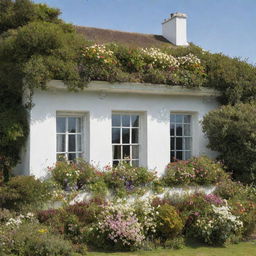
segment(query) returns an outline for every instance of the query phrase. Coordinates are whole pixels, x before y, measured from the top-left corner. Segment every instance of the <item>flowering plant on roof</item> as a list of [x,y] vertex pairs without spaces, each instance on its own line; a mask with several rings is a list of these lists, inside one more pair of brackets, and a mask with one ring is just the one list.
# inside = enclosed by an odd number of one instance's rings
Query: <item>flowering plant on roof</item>
[[164,70],[171,70],[176,69],[179,67],[179,63],[177,59],[171,55],[163,52],[159,49],[155,48],[143,48],[145,49],[141,49],[141,53],[143,54],[145,62],[149,65],[150,65],[154,68],[156,68]]
[[93,44],[95,45],[89,46],[84,48],[82,52],[82,55],[87,62],[102,64],[108,65],[112,65],[117,64],[117,60],[115,57],[114,52],[109,49],[104,45],[97,44]]

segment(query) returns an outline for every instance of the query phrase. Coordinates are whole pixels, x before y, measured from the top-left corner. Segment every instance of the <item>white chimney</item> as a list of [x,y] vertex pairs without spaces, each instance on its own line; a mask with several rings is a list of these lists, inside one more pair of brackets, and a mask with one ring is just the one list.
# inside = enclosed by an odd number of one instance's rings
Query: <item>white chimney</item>
[[176,13],[170,14],[170,18],[164,20],[162,24],[162,35],[169,41],[175,45],[180,46],[188,46],[187,37],[187,15],[182,13]]

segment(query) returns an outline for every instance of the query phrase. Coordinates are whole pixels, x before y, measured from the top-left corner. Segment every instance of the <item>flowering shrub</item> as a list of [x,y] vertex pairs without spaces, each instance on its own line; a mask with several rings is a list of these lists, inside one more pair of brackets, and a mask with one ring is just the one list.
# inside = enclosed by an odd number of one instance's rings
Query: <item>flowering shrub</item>
[[243,236],[247,237],[254,233],[255,232],[256,224],[256,203],[249,200],[245,200],[247,201],[239,201],[233,202],[232,208],[232,213],[240,218],[240,219],[243,223]]
[[130,193],[134,193],[137,192],[137,193],[146,189],[152,187],[157,178],[156,173],[150,171],[145,168],[141,167],[133,167],[128,164],[123,163],[115,167],[106,169],[105,180],[105,181],[110,189],[114,191],[118,196],[123,196]]
[[230,207],[226,206],[217,207],[212,204],[212,211],[207,214],[208,215],[203,215],[198,217],[195,223],[192,227],[191,234],[196,237],[208,244],[213,245],[222,245],[231,240],[235,236],[241,235],[243,224],[239,219],[239,218],[232,214]]
[[115,58],[114,52],[107,48],[105,45],[96,44],[94,45],[83,48],[82,55],[86,62],[103,64],[106,65],[113,65],[117,64],[117,60]]
[[[82,189],[87,191],[104,194],[106,191],[106,185],[104,182],[104,174],[98,170],[90,164],[80,159],[77,163],[72,163],[74,162],[69,163],[65,161],[57,162],[55,166],[49,169],[49,170],[54,181],[61,185],[62,189],[68,190],[68,191],[72,190],[74,191]],[[58,190],[54,190],[58,193],[59,195]]]
[[57,161],[54,167],[50,167],[48,168],[50,172],[53,179],[64,189],[70,188],[74,188],[77,184],[77,181],[80,174],[80,170],[77,167],[75,163],[68,163],[64,161],[59,161],[58,163]]
[[152,204],[152,200],[149,198],[147,199],[140,199],[135,201],[131,206],[135,211],[135,213],[140,223],[142,223],[143,227],[143,230],[144,234],[147,238],[151,238],[155,236],[157,224],[157,217],[159,213],[158,212]]
[[152,66],[152,68],[155,68],[164,70],[168,69],[169,70],[173,70],[179,67],[179,63],[177,59],[171,55],[163,52],[160,49],[156,48],[144,48],[146,49],[141,49],[141,53],[143,54],[144,59],[147,64]]
[[198,57],[191,53],[188,53],[190,54],[184,56],[178,57],[177,58],[180,67],[185,69],[193,71],[202,75],[206,74],[205,73],[204,68],[201,63],[201,61]]
[[202,185],[215,184],[223,180],[227,180],[228,176],[223,169],[222,164],[215,162],[204,156],[200,157],[195,157],[188,160],[173,162],[167,165],[165,173],[163,177],[164,183],[169,186],[182,184],[183,185],[188,184],[186,185],[197,184]]
[[117,249],[130,249],[140,247],[145,237],[143,233],[143,228],[142,223],[140,223],[135,213],[135,210],[128,204],[122,203],[116,204],[110,203],[109,205],[105,206],[98,224],[95,225],[93,230],[98,238],[97,243],[101,240],[101,245],[103,242],[105,247],[111,246]]

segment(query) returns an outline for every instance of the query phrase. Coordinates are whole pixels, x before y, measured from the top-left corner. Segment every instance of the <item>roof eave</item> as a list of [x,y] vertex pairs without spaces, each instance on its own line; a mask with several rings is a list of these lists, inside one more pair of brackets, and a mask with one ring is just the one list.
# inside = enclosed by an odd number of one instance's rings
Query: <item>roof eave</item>
[[[196,97],[203,96],[216,97],[220,96],[220,92],[216,90],[209,88],[203,87],[191,88],[187,88],[183,86],[174,86],[163,84],[140,83],[126,82],[121,82],[111,83],[104,81],[93,81],[87,84],[86,84],[84,88],[84,92],[88,91],[93,92],[119,93],[140,94],[163,95],[198,96]],[[54,90],[66,90],[68,89],[64,82],[60,80],[52,80],[46,84],[48,88]]]

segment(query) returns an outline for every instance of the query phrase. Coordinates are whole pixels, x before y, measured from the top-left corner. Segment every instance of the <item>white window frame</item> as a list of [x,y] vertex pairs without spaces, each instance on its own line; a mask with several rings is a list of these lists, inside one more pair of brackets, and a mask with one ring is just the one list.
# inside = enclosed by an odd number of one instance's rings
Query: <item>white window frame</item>
[[[187,160],[193,156],[193,147],[194,141],[193,130],[193,126],[194,120],[193,113],[189,112],[171,112],[170,115],[169,119],[170,131],[170,162],[171,162],[175,161],[172,158],[172,152],[174,152],[174,158],[178,160]],[[175,120],[174,127],[174,133],[172,136],[171,131],[171,123],[172,125],[171,119],[171,115],[175,115],[175,119],[177,114],[178,115],[183,116],[182,118],[182,122],[176,122]],[[177,124],[181,124],[182,126],[182,135],[177,135],[176,132],[176,126]],[[176,144],[176,138],[181,138],[182,140],[182,149],[177,149]],[[185,138],[190,138],[190,149],[185,149]],[[184,130],[185,125],[189,125],[190,131],[190,135],[184,135]],[[184,116],[190,116],[190,123],[184,122]],[[177,152],[181,152],[182,154],[182,159],[177,159]],[[186,152],[190,152],[190,157],[186,157],[185,151]],[[171,144],[172,137],[174,140],[174,148],[172,148],[172,142]]]
[[[132,167],[132,161],[137,161],[138,164],[135,166],[140,166],[141,164],[141,137],[142,117],[141,113],[135,112],[129,112],[121,111],[119,112],[113,111],[111,117],[111,134],[112,154],[112,166],[114,162],[114,161],[125,162],[129,163]],[[112,129],[120,129],[120,143],[113,143],[112,138],[113,134]],[[130,137],[129,143],[123,143],[122,138],[123,140],[122,131],[123,128],[128,128],[129,130],[129,139]],[[120,126],[113,126],[112,121],[113,114],[114,115],[120,115],[121,117],[121,121]],[[121,158],[119,159],[114,159],[114,146],[121,146]],[[123,154],[123,146],[129,146],[130,148],[130,159],[124,159]],[[135,115],[140,117],[139,118],[138,127],[135,127],[131,126],[131,116]],[[126,116],[124,115],[129,115],[130,117],[130,125],[129,127],[125,126],[123,126],[122,121],[122,116]],[[138,129],[138,142],[136,143],[132,143],[132,129]],[[138,148],[138,158],[133,158],[133,146],[137,146]]]
[[[58,162],[58,155],[64,155],[65,159],[69,161],[73,161],[73,160],[68,160],[68,155],[71,154],[75,154],[76,156],[74,162],[77,158],[83,158],[84,156],[85,145],[84,141],[85,133],[84,125],[85,117],[83,114],[73,113],[74,112],[70,113],[66,112],[68,113],[57,113],[56,116],[56,159]],[[81,127],[80,128],[80,132],[73,132],[73,133],[68,131],[68,118],[80,118],[80,123]],[[57,142],[57,135],[65,135],[65,151],[63,152],[58,152],[57,147],[58,147]],[[59,118],[65,118],[65,132],[58,132],[57,129],[57,118],[61,117]],[[76,147],[75,151],[70,151],[68,150],[69,142],[69,135],[75,135],[75,147]],[[77,134],[81,136],[81,140],[80,142],[81,146],[81,150],[78,150],[78,138]],[[76,121],[76,128],[77,126],[77,119]]]

